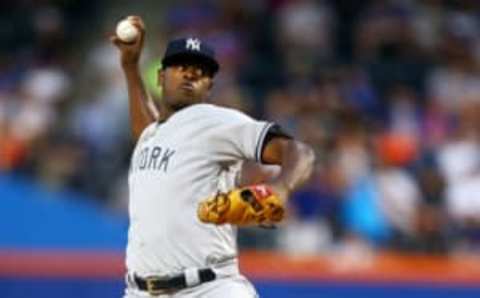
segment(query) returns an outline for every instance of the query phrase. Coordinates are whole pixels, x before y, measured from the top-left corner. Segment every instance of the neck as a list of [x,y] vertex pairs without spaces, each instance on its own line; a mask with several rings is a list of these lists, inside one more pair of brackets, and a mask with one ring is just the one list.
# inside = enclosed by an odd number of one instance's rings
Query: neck
[[178,111],[195,103],[192,103],[187,105],[183,105],[173,106],[167,104],[166,101],[161,101],[158,108],[159,108],[159,121],[165,121],[172,115]]
[[166,105],[164,101],[162,101],[159,105],[159,121],[166,121],[174,112],[175,114],[175,110],[174,110],[167,105]]

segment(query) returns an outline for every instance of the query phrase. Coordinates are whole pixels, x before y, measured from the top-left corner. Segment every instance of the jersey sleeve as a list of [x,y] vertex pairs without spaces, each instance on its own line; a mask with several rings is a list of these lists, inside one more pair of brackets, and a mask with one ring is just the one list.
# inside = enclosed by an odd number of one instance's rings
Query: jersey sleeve
[[275,124],[270,122],[256,120],[240,112],[229,109],[224,109],[224,113],[221,117],[217,118],[218,132],[213,139],[214,141],[212,145],[215,146],[215,151],[219,157],[225,161],[243,159],[253,160],[261,162],[262,151],[269,129]]

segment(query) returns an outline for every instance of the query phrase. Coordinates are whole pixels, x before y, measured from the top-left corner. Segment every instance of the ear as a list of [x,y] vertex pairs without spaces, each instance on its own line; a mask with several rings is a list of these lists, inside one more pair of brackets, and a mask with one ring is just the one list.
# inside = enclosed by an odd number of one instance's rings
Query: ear
[[211,91],[213,87],[214,83],[214,81],[212,77],[209,81],[208,90]]
[[214,84],[213,79],[210,79],[208,83],[206,94],[206,99],[211,99],[212,95],[212,89]]
[[165,78],[165,71],[163,69],[159,68],[157,74],[157,85],[159,86],[163,86],[163,85]]

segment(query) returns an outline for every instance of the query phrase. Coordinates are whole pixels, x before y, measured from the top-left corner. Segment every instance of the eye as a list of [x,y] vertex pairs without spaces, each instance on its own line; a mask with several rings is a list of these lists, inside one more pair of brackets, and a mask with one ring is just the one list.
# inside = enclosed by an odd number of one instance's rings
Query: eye
[[201,77],[204,76],[204,72],[202,68],[198,68],[198,66],[195,70],[196,75]]
[[172,67],[172,69],[183,72],[184,71],[184,67],[180,64],[178,64],[170,66]]

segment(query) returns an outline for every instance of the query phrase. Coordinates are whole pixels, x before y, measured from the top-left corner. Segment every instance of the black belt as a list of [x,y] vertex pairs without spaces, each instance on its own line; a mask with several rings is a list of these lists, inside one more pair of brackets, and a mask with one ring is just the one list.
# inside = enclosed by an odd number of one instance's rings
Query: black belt
[[[186,276],[185,274],[180,274],[172,277],[164,278],[155,276],[144,278],[134,275],[133,279],[139,289],[148,292],[152,295],[158,295],[164,292],[168,292],[174,290],[179,290],[188,287]],[[198,269],[198,284],[214,280],[216,276],[215,272],[210,268],[203,269]]]

